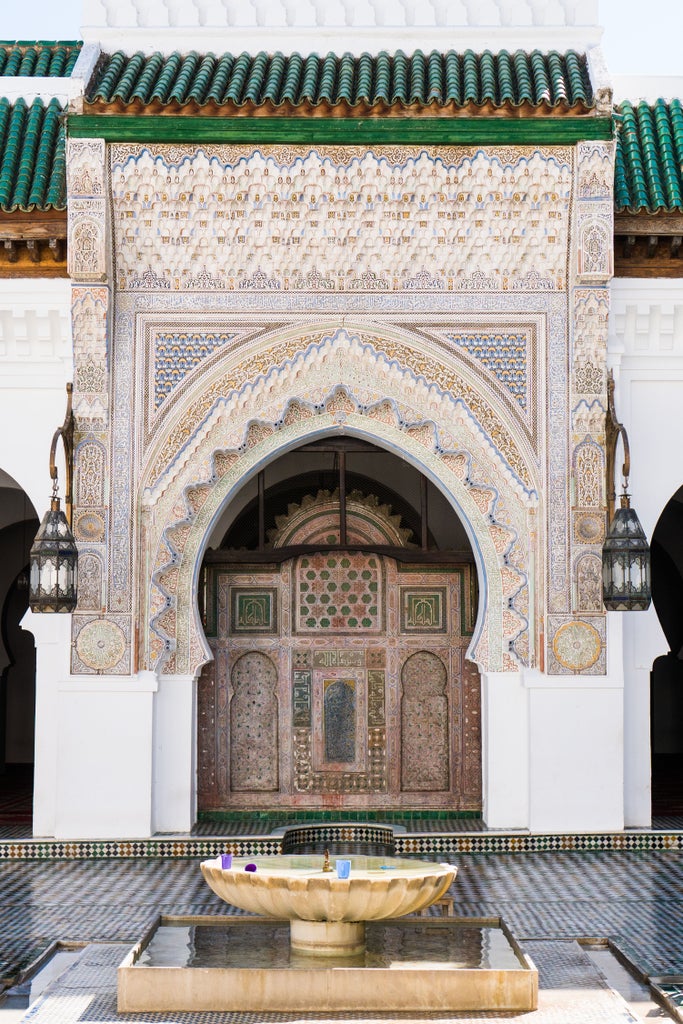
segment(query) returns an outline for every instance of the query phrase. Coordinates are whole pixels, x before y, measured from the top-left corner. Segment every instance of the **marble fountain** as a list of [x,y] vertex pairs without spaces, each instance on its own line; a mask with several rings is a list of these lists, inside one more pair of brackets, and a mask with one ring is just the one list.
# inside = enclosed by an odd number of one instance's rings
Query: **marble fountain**
[[118,968],[118,1008],[120,1012],[151,1011],[401,1011],[531,1010],[537,1008],[538,974],[499,918],[481,919],[415,916],[444,896],[458,872],[453,865],[391,857],[352,856],[331,863],[327,854],[212,859],[200,864],[205,881],[222,900],[248,914],[217,917],[160,917]]

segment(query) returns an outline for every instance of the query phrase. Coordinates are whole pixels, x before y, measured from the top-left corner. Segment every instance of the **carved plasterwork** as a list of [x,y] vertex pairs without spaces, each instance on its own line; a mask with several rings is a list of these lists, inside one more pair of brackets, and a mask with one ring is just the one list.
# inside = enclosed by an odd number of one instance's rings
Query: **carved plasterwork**
[[551,618],[549,622],[551,633],[550,658],[549,671],[553,674],[605,674],[605,623],[604,616],[592,618],[560,620]]
[[577,272],[579,280],[586,283],[607,283],[613,274],[613,203],[612,196],[614,176],[614,142],[581,142],[577,147],[577,168],[578,180],[576,212],[577,236]]
[[[290,505],[286,515],[276,517],[276,528],[268,532],[268,541],[274,548],[299,544],[321,544],[340,543],[339,526],[340,500],[338,490],[331,492],[322,490],[315,494],[306,495],[299,504]],[[346,543],[368,545],[411,546],[412,531],[401,526],[401,517],[392,513],[391,506],[381,503],[376,496],[354,491],[346,495]],[[310,531],[315,523],[315,531]]]
[[[606,371],[609,297],[607,285],[613,271],[613,204],[612,200],[614,148],[613,143],[596,141],[578,144],[574,253],[572,261],[575,270],[570,327],[571,370],[569,380],[571,455],[571,609],[565,621],[555,618],[548,634],[550,641],[548,656],[549,671],[561,674],[584,673],[597,674],[605,671],[604,629],[601,587],[601,550],[605,527],[605,446]],[[593,615],[590,623],[577,621],[575,615]]]
[[378,147],[371,150],[325,147],[308,151],[272,146],[255,151],[240,147],[214,146],[195,150],[170,146],[135,149],[119,145],[112,149],[112,197],[117,256],[117,287],[121,290],[191,291],[197,288],[261,292],[325,288],[333,291],[380,292],[395,290],[563,290],[572,182],[572,149],[562,147],[543,149],[500,147],[494,153],[451,147],[417,150]]
[[68,272],[74,282],[103,282],[107,279],[109,261],[107,241],[108,220],[105,193],[105,140],[95,139],[69,139],[67,145],[67,188],[69,196],[68,207]]
[[105,144],[103,139],[76,139],[70,138],[68,144],[67,171],[67,185],[70,196],[79,197],[96,197],[104,195],[105,185]]
[[124,675],[129,674],[131,670],[131,624],[128,616],[110,616],[104,617],[75,613],[72,622],[73,639],[72,652],[72,672],[79,674],[105,674]]

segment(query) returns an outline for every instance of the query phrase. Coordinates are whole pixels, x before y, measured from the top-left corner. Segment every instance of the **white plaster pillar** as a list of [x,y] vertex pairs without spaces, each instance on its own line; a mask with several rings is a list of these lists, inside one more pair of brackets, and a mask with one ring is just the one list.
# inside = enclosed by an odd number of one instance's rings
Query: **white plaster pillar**
[[196,677],[188,675],[161,675],[158,680],[158,687],[154,703],[153,792],[152,803],[152,819],[154,832],[173,833],[187,833],[191,831],[196,815]]
[[607,675],[549,675],[536,671],[525,672],[525,683],[529,692],[530,805],[529,824],[532,832],[586,832],[622,830],[624,825],[624,734],[624,691],[621,622],[617,614],[608,618],[607,630],[608,670]]
[[136,676],[70,675],[71,615],[62,614],[35,614],[28,611],[21,624],[34,635],[36,647],[36,718],[35,735],[34,836],[66,839],[140,838],[152,835],[152,810],[153,700],[157,686],[155,677],[148,672]]
[[484,820],[490,828],[527,828],[529,819],[529,767],[528,694],[518,673],[482,673],[482,744],[483,812]]
[[71,636],[71,614],[36,614],[28,610],[22,621],[22,627],[33,634],[36,648],[35,755],[33,815],[33,834],[38,837],[47,837],[56,835],[58,759],[58,735],[59,681],[67,675]]
[[55,724],[58,734],[57,817],[55,835],[59,838],[143,838],[152,835],[151,807],[152,786],[153,706],[156,678],[148,672],[135,676],[69,676],[60,681],[58,714]]

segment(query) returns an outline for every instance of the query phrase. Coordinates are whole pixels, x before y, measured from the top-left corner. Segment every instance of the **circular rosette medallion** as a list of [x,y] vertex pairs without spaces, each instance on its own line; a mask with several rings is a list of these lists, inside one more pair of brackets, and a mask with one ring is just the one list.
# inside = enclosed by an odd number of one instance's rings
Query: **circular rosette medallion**
[[76,640],[76,649],[79,657],[84,664],[95,671],[105,671],[113,669],[120,661],[126,651],[126,638],[122,629],[115,623],[105,620],[97,620],[87,623],[80,631]]
[[596,663],[601,653],[602,643],[599,632],[590,624],[583,622],[570,622],[561,626],[557,631],[553,640],[553,650],[556,657],[562,666],[574,672],[578,672],[589,668]]

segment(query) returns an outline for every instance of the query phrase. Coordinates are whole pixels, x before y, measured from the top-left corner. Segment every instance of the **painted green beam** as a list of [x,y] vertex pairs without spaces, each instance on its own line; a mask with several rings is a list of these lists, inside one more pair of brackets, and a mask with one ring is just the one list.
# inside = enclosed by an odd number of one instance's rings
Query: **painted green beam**
[[331,144],[489,145],[510,144],[552,145],[572,144],[584,140],[611,140],[613,135],[612,117],[511,118],[491,117],[412,118],[361,118],[215,117],[157,115],[70,115],[67,119],[67,134],[74,138],[102,138],[109,142],[168,143]]

